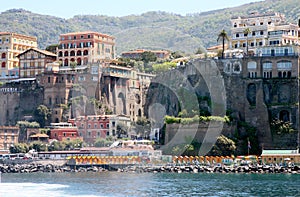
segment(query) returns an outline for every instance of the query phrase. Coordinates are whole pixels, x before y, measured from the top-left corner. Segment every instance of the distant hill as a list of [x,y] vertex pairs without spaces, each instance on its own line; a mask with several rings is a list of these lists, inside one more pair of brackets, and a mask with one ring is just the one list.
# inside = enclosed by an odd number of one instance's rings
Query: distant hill
[[37,37],[40,48],[44,49],[48,45],[58,43],[59,35],[63,33],[90,30],[108,34],[116,37],[117,47],[116,45],[118,55],[124,51],[140,48],[153,49],[166,49],[174,51],[182,51],[188,53],[194,53],[200,47],[209,47],[217,44],[217,35],[223,28],[230,34],[230,18],[233,16],[245,15],[252,11],[256,11],[263,13],[270,11],[280,12],[284,14],[289,22],[297,24],[300,17],[300,0],[266,0],[236,7],[191,14],[184,16],[160,11],[154,12],[149,12],[139,15],[132,15],[121,17],[112,17],[101,15],[77,15],[70,19],[64,19],[53,16],[37,14],[21,9],[12,9],[1,13],[0,27],[1,31],[10,31],[35,36]]

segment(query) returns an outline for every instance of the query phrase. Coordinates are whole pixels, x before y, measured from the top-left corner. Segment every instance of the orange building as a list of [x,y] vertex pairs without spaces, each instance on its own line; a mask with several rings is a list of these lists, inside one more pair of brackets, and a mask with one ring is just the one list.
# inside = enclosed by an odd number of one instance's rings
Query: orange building
[[12,145],[18,142],[19,131],[19,127],[13,126],[0,126],[0,152],[9,152],[9,151],[10,146],[14,146]]
[[0,32],[0,55],[1,53],[0,63],[1,67],[0,68],[0,80],[4,80],[8,79],[17,78],[19,77],[19,60],[16,56],[30,48],[37,47],[37,38],[35,37],[8,32]]
[[101,62],[101,60],[110,59],[115,59],[115,38],[109,35],[104,34],[90,31],[86,32],[76,32],[64,34],[60,34],[59,46],[57,52],[58,56],[58,60],[62,63],[62,66],[71,66],[73,61],[77,66],[86,65],[89,63]]
[[51,133],[50,138],[53,139],[55,139],[59,141],[68,140],[81,139],[78,134],[78,130],[76,126],[72,126],[72,124],[70,123],[53,123],[52,122],[50,131]]

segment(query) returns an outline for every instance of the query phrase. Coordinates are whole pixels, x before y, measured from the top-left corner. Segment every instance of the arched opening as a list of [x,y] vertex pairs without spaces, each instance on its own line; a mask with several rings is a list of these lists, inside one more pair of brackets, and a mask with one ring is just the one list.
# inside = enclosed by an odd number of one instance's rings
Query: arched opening
[[291,78],[291,71],[288,71],[287,73],[287,77],[290,78]]
[[78,50],[77,52],[77,56],[81,56],[82,54],[81,50]]
[[282,78],[282,72],[280,70],[278,73],[278,77],[281,78]]
[[116,104],[120,106],[118,107],[120,111],[119,110],[119,114],[126,114],[126,104],[125,106],[126,102],[125,97],[123,93],[121,91],[118,95],[118,104]]
[[142,112],[140,108],[138,111],[138,116],[141,117],[142,116]]
[[62,57],[62,53],[63,55],[62,51],[60,51],[58,56],[61,57]]
[[75,51],[71,51],[70,54],[70,56],[75,56]]
[[64,66],[68,66],[69,61],[67,60],[69,59],[65,59],[64,62]]
[[84,58],[84,60],[83,64],[86,65],[88,64],[88,58]]
[[285,122],[289,122],[290,120],[290,115],[288,111],[287,110],[284,110],[280,111],[279,115],[279,119]]
[[65,57],[69,56],[68,55],[68,51],[65,51],[64,54]]
[[77,65],[81,65],[81,58],[77,58]]
[[88,55],[88,50],[84,50],[83,54],[86,55]]
[[6,53],[2,53],[1,57],[2,59],[6,58]]
[[287,74],[284,70],[283,74],[283,78],[286,78],[287,76]]
[[57,117],[55,120],[55,123],[59,123],[59,119]]
[[239,62],[235,62],[233,65],[233,72],[238,73],[240,73],[242,69],[241,68],[241,64]]
[[2,62],[1,67],[4,68],[6,67],[6,62]]
[[250,83],[252,84],[249,84],[247,88],[247,93],[246,91],[247,95],[247,99],[249,103],[251,106],[255,106],[256,104],[256,85],[254,83]]

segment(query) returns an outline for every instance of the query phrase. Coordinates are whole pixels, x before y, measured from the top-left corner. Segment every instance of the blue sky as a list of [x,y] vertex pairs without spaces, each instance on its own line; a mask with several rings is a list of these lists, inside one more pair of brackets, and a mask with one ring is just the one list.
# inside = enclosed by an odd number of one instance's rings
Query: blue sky
[[138,15],[150,11],[164,11],[183,15],[191,13],[197,13],[211,10],[232,7],[252,2],[260,1],[262,0],[214,0],[210,1],[206,0],[6,0],[2,2],[1,1],[0,12],[15,8],[22,8],[36,13],[50,15],[65,18],[70,18],[76,15],[83,15],[87,14],[96,15],[119,16],[124,16],[133,14]]

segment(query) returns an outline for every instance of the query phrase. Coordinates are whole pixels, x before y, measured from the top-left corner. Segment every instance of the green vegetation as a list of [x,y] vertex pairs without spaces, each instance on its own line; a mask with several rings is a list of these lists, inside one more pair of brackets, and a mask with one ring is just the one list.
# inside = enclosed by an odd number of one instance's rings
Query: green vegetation
[[229,38],[227,32],[223,29],[219,34],[217,40],[219,43],[219,40],[222,40],[222,52],[221,56],[223,60],[224,58],[225,45],[225,41],[229,41]]
[[[165,150],[165,153],[180,156],[178,155],[185,156],[194,156],[199,155],[199,151],[201,147],[201,143],[194,139],[190,136],[186,136],[185,138],[185,142],[181,144],[179,144],[169,148],[169,150]],[[222,135],[218,137],[216,142],[209,153],[206,155],[211,156],[230,156],[235,154],[236,148],[235,142],[231,139],[223,135]]]
[[248,153],[248,141],[249,141],[251,146],[250,153],[250,154],[254,154],[259,155],[260,153],[260,149],[258,140],[257,129],[254,127],[248,124],[247,122],[239,121],[238,124],[237,129],[234,135],[234,140],[239,148],[239,154],[243,155],[247,155]]
[[152,50],[166,49],[172,51],[178,51],[193,54],[201,45],[205,48],[216,45],[216,39],[220,31],[225,27],[225,31],[230,35],[230,29],[231,25],[230,21],[231,17],[249,14],[250,12],[255,11],[261,13],[265,13],[272,11],[283,13],[286,17],[288,22],[297,24],[300,17],[299,8],[300,10],[300,1],[296,0],[276,1],[267,0],[230,8],[205,12],[190,14],[183,16],[177,14],[162,12],[149,12],[139,15],[132,15],[121,17],[112,17],[101,15],[78,15],[68,19],[64,19],[53,16],[43,15],[33,13],[20,9],[13,9],[1,13],[0,27],[2,31],[10,31],[38,37],[40,48],[44,49],[48,46],[53,44],[58,43],[58,36],[63,33],[90,30],[112,35],[117,38],[117,54],[134,49],[141,48]]
[[235,151],[236,151],[236,147],[235,143],[232,139],[225,137],[227,136],[222,135],[218,137],[216,142],[210,151],[207,155],[212,156],[229,156],[234,155]]
[[290,122],[285,122],[281,120],[277,119],[273,119],[271,123],[271,130],[273,134],[287,134],[294,133],[296,130],[292,127],[292,123]]
[[163,62],[165,63],[157,64],[153,64],[152,67],[154,72],[156,73],[160,73],[165,72],[171,69],[172,68],[176,68],[176,65],[178,64],[171,62]]
[[49,118],[51,117],[51,113],[50,109],[49,109],[44,105],[39,105],[35,111],[34,112],[34,118],[40,125],[40,127],[44,128],[47,123],[49,122]]
[[230,120],[229,117],[225,116],[224,117],[214,116],[203,116],[195,115],[194,117],[190,118],[183,118],[171,116],[165,116],[165,123],[168,124],[178,123],[186,125],[188,124],[192,124],[196,123],[212,121],[219,121],[227,123],[231,121]]
[[57,141],[53,141],[52,143],[48,143],[40,141],[34,141],[28,144],[26,143],[17,143],[10,147],[10,152],[13,153],[26,153],[30,150],[33,149],[39,152],[40,151],[55,151],[68,150],[72,150],[78,148],[82,148],[80,147],[84,146],[83,141],[78,139],[76,139],[74,140]]

